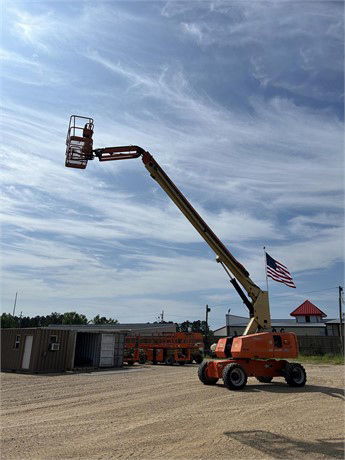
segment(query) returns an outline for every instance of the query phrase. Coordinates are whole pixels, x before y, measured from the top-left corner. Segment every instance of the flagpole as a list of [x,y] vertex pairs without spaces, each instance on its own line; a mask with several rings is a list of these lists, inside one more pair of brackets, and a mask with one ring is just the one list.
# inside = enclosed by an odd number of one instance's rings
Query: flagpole
[[269,297],[269,287],[268,283],[267,268],[267,260],[266,253],[265,249],[266,249],[264,245],[263,250],[264,250],[265,264],[265,269],[266,279],[266,283],[268,295]]

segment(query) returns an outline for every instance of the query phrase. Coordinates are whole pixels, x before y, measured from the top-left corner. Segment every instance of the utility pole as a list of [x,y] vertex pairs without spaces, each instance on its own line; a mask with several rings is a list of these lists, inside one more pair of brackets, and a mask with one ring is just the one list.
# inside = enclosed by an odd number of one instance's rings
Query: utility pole
[[158,315],[157,320],[159,323],[164,323],[164,310],[162,310],[162,313]]
[[231,309],[229,307],[228,312],[226,316],[226,323],[227,333],[227,337],[231,336],[230,335],[230,313]]
[[16,291],[14,303],[13,314],[12,316],[14,317],[15,316],[15,312],[17,300],[17,294],[18,294]]
[[340,326],[340,337],[342,353],[344,352],[344,338],[343,333],[344,335],[343,324],[342,305],[342,300],[343,302],[342,295],[343,289],[340,285],[339,287],[339,308]]
[[211,310],[207,304],[206,307],[206,317],[205,334],[205,351],[209,350],[208,349],[208,314]]

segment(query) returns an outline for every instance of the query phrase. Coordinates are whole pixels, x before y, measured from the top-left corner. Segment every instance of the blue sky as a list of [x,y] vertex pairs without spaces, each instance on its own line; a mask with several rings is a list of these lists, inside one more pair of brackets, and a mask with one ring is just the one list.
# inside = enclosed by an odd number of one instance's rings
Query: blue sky
[[292,289],[270,280],[269,285],[272,318],[284,318],[307,298],[334,319],[338,314],[338,289],[344,282],[344,2],[314,1],[125,1],[4,1],[2,19],[3,30],[1,55],[2,75],[2,311],[12,312],[15,295],[18,291],[17,311],[30,316],[75,310],[91,318],[97,314],[113,317],[121,322],[154,321],[163,309],[167,320],[178,321],[204,319],[205,305],[211,305],[210,324],[215,328],[224,325],[227,310],[244,317],[246,310],[208,246],[149,175],[139,160],[108,163],[90,162],[85,171],[64,168],[65,139],[70,115],[77,114],[95,118],[95,147],[137,144],[150,152],[261,288],[266,289],[263,245],[271,256],[288,267],[298,288]]

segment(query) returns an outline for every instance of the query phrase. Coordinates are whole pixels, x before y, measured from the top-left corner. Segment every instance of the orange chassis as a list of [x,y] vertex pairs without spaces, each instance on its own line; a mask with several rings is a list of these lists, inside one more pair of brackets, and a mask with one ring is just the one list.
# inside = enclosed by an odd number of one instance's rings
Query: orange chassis
[[298,363],[290,363],[283,358],[296,358],[298,355],[298,344],[296,335],[294,333],[284,332],[277,333],[273,332],[262,332],[243,336],[223,338],[219,340],[216,349],[216,354],[217,358],[224,358],[210,361],[205,361],[199,366],[198,375],[201,382],[206,385],[214,385],[221,378],[228,389],[235,390],[240,390],[244,388],[247,382],[247,377],[256,377],[261,383],[270,383],[274,377],[284,377],[288,385],[298,387],[304,386],[306,382],[306,373],[303,367]]
[[266,360],[252,359],[229,359],[221,360],[213,360],[209,362],[206,371],[206,375],[211,378],[216,378],[218,379],[223,378],[223,370],[228,364],[235,363],[239,364],[245,370],[248,377],[280,377],[284,375],[284,370],[288,362],[284,360],[278,360],[270,359]]

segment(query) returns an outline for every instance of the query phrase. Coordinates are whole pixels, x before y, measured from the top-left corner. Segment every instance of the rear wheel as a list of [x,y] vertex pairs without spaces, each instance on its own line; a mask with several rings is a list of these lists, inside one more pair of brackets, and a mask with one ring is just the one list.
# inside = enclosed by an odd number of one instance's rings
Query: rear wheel
[[247,373],[243,367],[236,363],[230,363],[223,369],[223,373],[222,375],[225,386],[229,389],[234,390],[240,390],[244,388],[247,382]]
[[140,356],[138,360],[139,364],[145,364],[146,362],[146,357],[144,356]]
[[264,383],[271,383],[271,382],[273,378],[274,377],[266,377],[260,376],[262,377],[256,377],[259,382]]
[[208,363],[209,362],[205,361],[199,365],[198,370],[198,376],[201,382],[206,385],[213,385],[217,383],[218,379],[219,378],[210,377],[207,375],[207,371]]
[[288,385],[292,387],[303,387],[305,384],[307,379],[306,374],[306,372],[302,365],[298,363],[287,363],[284,370],[284,377]]
[[170,365],[170,366],[174,364],[174,358],[171,356],[167,356],[165,359],[165,363],[166,365]]

